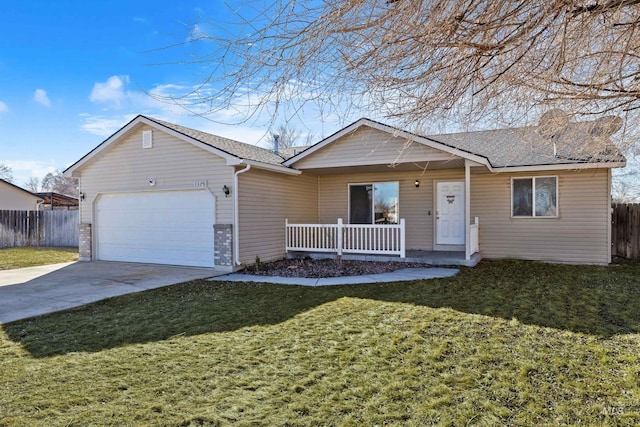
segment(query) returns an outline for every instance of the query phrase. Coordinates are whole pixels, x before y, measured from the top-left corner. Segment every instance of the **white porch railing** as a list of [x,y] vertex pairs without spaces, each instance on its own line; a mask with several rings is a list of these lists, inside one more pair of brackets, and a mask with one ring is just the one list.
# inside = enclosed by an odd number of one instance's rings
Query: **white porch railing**
[[469,254],[471,255],[479,251],[479,218],[475,216],[474,220],[474,224],[470,224],[470,236],[469,241],[470,249]]
[[341,217],[336,224],[291,224],[285,219],[286,245],[286,251],[331,252],[341,255],[345,253],[375,254],[386,255],[398,255],[402,258],[405,258],[406,249],[405,244],[405,219],[400,219],[400,224],[383,224],[379,225],[359,224],[344,224]]

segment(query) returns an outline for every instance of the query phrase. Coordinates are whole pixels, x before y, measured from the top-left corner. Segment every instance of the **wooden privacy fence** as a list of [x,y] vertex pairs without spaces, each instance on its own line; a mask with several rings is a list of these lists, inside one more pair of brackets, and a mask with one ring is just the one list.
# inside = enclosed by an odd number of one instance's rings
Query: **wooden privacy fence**
[[78,246],[79,238],[79,211],[75,210],[68,211],[64,210],[52,211],[18,211],[0,210],[0,248],[27,246]]
[[612,256],[617,256],[630,259],[634,258],[636,259],[640,258],[640,203],[634,203],[630,204],[613,204],[612,221]]

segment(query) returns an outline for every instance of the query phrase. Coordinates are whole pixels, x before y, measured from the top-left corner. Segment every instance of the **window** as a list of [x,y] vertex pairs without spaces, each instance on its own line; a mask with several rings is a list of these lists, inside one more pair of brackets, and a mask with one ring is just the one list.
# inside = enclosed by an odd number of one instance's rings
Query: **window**
[[399,220],[398,211],[398,203],[399,187],[398,182],[387,182],[383,183],[361,184],[349,184],[349,222],[352,224],[397,224]]
[[557,217],[557,177],[533,177],[529,178],[512,178],[512,217]]

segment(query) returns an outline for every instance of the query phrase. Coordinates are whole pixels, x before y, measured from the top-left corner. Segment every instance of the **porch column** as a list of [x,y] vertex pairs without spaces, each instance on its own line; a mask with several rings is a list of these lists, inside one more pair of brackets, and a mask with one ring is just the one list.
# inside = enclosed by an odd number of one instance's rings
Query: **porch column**
[[471,200],[470,195],[471,191],[470,184],[470,161],[465,159],[465,221],[465,260],[470,260],[471,256],[470,237],[470,202]]

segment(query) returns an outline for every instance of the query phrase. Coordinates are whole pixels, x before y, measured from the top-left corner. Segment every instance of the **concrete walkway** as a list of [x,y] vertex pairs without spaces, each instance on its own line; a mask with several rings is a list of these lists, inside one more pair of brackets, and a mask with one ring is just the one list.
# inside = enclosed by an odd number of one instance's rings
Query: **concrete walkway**
[[0,324],[75,307],[116,296],[224,274],[211,268],[202,268],[115,262],[94,261],[58,264],[11,270],[0,271]]
[[391,282],[428,279],[450,277],[457,274],[460,270],[453,268],[437,268],[410,268],[400,269],[393,272],[378,274],[354,276],[349,276],[325,278],[305,278],[255,275],[236,273],[215,277],[208,280],[215,281],[252,282],[309,286],[315,287],[320,286]]

